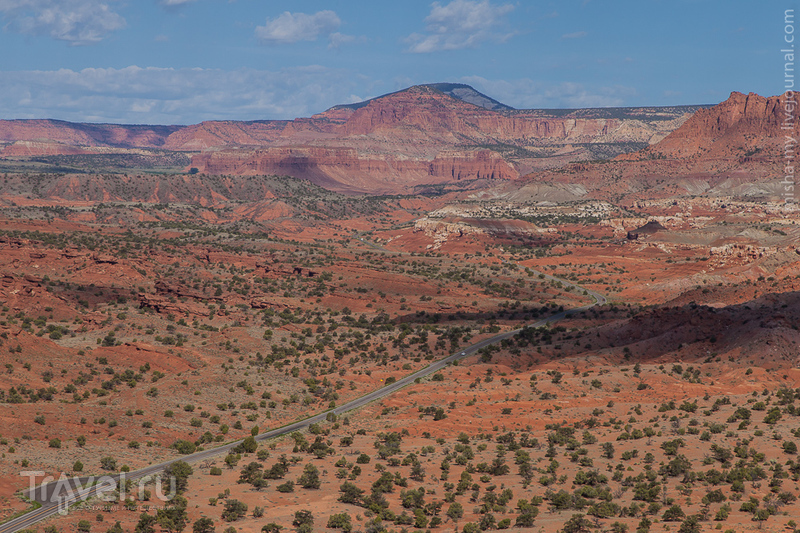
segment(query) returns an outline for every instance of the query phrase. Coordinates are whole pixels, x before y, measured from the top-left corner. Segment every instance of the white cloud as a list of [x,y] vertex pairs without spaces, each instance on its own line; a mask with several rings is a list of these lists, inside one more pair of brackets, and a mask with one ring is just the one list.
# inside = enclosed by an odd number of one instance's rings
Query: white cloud
[[613,107],[632,105],[631,101],[637,94],[634,88],[622,86],[602,86],[589,89],[582,84],[573,82],[551,83],[538,82],[528,79],[508,80],[490,80],[477,76],[463,77],[459,81],[469,84],[481,92],[503,103],[519,109]]
[[112,32],[125,27],[126,23],[124,18],[113,10],[109,2],[98,0],[0,0],[0,10],[6,23],[5,28],[18,33],[37,35],[47,35],[54,39],[66,41],[74,45],[82,45],[95,43],[104,39]]
[[334,32],[329,35],[329,49],[337,49],[343,45],[348,44],[363,44],[367,42],[366,36],[356,36],[343,34],[338,32]]
[[311,115],[334,105],[349,102],[369,81],[348,71],[316,66],[299,67],[273,71],[242,69],[228,71],[213,69],[188,68],[180,69],[129,66],[121,69],[90,68],[78,71],[73,70],[0,72],[0,116],[4,118],[51,118],[79,122],[137,123],[144,124],[189,124],[207,120],[289,119]]
[[194,2],[195,0],[160,0],[160,3],[165,6],[171,7],[174,6],[178,6]]
[[339,28],[341,21],[335,12],[328,10],[324,10],[311,15],[304,13],[291,13],[287,11],[273,19],[267,19],[265,26],[258,26],[255,31],[256,37],[263,42],[270,44],[288,44],[303,41],[314,41],[322,35],[329,35]]
[[504,24],[504,17],[515,8],[510,4],[495,5],[487,0],[480,1],[468,0],[454,0],[444,6],[437,2],[433,2],[430,14],[425,18],[426,30],[424,34],[414,33],[405,39],[410,45],[409,51],[417,53],[425,53],[443,50],[454,50],[475,47],[480,43],[488,40],[503,41],[510,37],[512,33],[499,31]]

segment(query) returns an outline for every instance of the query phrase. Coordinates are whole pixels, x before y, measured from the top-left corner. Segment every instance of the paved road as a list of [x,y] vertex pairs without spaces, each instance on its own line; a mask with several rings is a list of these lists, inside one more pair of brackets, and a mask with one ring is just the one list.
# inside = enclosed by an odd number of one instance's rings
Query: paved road
[[[255,436],[256,441],[263,441],[304,429],[312,424],[325,421],[328,413],[332,412],[338,415],[360,408],[374,401],[385,397],[412,383],[419,378],[423,378],[446,367],[456,361],[474,354],[483,348],[514,336],[523,328],[513,330],[492,336],[451,355],[397,381],[333,409],[294,423]],[[166,467],[179,460],[189,463],[196,463],[222,454],[226,454],[243,441],[239,440],[225,445],[167,461],[125,474],[126,479],[134,481],[163,472]],[[12,533],[30,527],[36,523],[59,513],[59,504],[47,501],[43,506],[0,526],[0,533]],[[604,296],[596,292],[579,286],[568,281],[535,271],[535,275],[543,274],[545,279],[573,287],[579,292],[583,291],[595,301],[582,307],[565,310],[528,325],[534,328],[563,319],[571,314],[608,302]],[[81,492],[71,494],[62,498],[62,504],[72,504],[96,496],[100,486],[93,486]]]
[[356,232],[350,238],[357,239],[361,243],[366,245],[376,250],[389,253],[400,255],[404,255],[406,252],[402,252],[389,250],[377,244],[372,241],[367,239],[360,233]]

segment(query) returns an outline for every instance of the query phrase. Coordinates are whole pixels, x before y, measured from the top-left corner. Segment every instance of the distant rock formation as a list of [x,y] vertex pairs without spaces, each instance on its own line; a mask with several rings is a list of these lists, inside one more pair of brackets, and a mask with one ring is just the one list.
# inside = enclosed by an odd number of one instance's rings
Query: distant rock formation
[[642,226],[634,230],[633,229],[633,233],[640,234],[651,234],[667,229],[657,221],[651,220]]
[[767,156],[772,148],[782,145],[785,136],[792,133],[796,138],[800,132],[800,124],[797,105],[786,105],[786,95],[766,97],[753,93],[732,92],[728,99],[715,106],[700,110],[678,128],[656,144],[649,147],[639,154],[628,154],[619,158],[625,160],[635,159],[642,155],[671,158],[712,158],[731,157],[752,159]]
[[[569,164],[557,171],[537,171],[524,176],[512,186],[494,194],[499,198],[513,197],[522,201],[539,200],[537,194],[542,184],[555,185],[579,184],[586,189],[588,198],[611,199],[635,206],[640,200],[704,195],[722,197],[742,197],[782,202],[783,187],[779,182],[782,174],[786,138],[800,139],[800,107],[787,103],[785,95],[763,97],[753,93],[746,95],[734,91],[727,100],[715,106],[700,110],[661,140],[638,151],[620,155],[600,163]],[[789,149],[797,151],[793,143]]]
[[414,87],[357,104],[337,106],[307,119],[256,121],[211,121],[189,126],[139,126],[100,124],[77,124],[51,120],[0,120],[0,157],[69,155],[82,156],[129,150],[175,151],[194,155],[188,169],[201,173],[236,175],[277,174],[306,179],[332,190],[351,193],[410,193],[427,185],[452,184],[461,189],[478,180],[514,180],[536,168],[558,168],[569,162],[610,157],[658,141],[689,117],[699,107],[560,110],[514,110],[466,85],[444,83]]

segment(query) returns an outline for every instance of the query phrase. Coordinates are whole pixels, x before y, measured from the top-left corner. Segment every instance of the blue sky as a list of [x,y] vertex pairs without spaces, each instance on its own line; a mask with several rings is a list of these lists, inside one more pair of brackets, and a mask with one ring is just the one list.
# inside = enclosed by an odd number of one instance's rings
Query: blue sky
[[445,81],[466,83],[504,103],[519,108],[671,105],[720,102],[733,90],[771,95],[783,92],[784,9],[796,7],[792,1],[696,0],[569,0],[512,1],[494,0],[391,1],[239,0],[0,0],[0,118],[50,118],[87,122],[188,124],[217,119],[248,120],[295,118],[321,112],[335,104],[355,102],[418,84]]

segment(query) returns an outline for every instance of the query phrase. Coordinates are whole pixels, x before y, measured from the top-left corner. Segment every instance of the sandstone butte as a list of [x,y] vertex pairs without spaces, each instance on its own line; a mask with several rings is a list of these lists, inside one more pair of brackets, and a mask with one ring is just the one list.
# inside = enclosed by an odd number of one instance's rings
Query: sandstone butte
[[[734,91],[728,99],[711,108],[699,110],[680,127],[645,152],[661,153],[669,157],[730,157],[743,148],[747,151],[764,156],[763,152],[771,152],[774,156],[777,148],[783,149],[785,137],[793,134],[796,138],[800,130],[797,106],[787,102],[786,95],[765,97],[752,93],[747,95]],[[624,160],[634,159],[630,153],[619,157]]]
[[[609,199],[626,195],[629,200],[666,198],[685,193],[718,195],[737,194],[780,197],[783,189],[779,182],[784,170],[786,139],[800,137],[800,119],[797,108],[787,104],[785,95],[765,97],[752,93],[747,95],[734,91],[728,99],[715,106],[699,110],[679,127],[660,140],[639,151],[619,155],[615,158],[597,163],[581,162],[566,165],[560,169],[535,172],[523,177],[512,185],[500,186],[501,196],[513,195],[518,200],[540,193],[542,187],[563,187],[580,183],[581,191],[571,199],[582,196]],[[797,156],[794,145],[790,145],[791,155]]]

